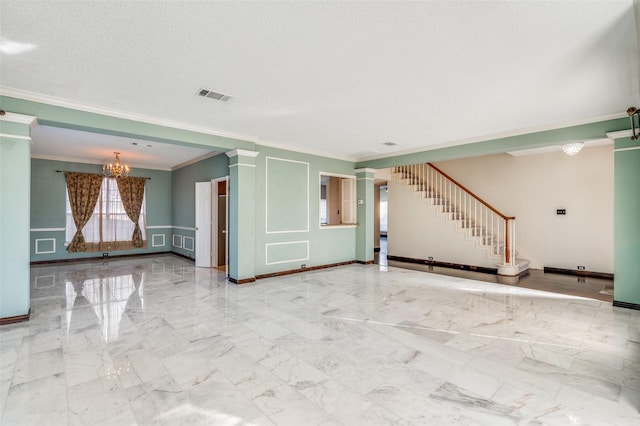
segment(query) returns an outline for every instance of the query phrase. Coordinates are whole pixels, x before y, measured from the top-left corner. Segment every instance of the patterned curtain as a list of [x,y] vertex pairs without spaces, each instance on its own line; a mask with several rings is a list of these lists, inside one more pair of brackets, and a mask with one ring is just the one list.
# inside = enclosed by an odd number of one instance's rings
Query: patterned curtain
[[65,172],[69,201],[73,217],[77,230],[67,249],[70,252],[79,252],[88,250],[82,230],[92,216],[99,197],[103,176],[96,174],[69,172]]
[[143,201],[146,178],[126,177],[121,177],[117,179],[118,189],[122,203],[129,219],[135,224],[135,226],[132,237],[132,243],[134,247],[143,247],[143,243],[141,230],[139,226],[139,221],[142,204]]

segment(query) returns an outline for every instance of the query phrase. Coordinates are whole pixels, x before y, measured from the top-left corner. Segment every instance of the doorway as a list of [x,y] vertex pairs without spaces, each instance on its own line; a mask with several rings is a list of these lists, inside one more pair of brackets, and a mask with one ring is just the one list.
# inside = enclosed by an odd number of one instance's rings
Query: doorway
[[387,209],[388,204],[387,200],[388,186],[386,180],[376,180],[374,192],[374,261],[382,267],[387,267],[387,226],[388,222]]
[[213,227],[216,234],[215,242],[216,247],[213,267],[227,273],[228,258],[227,254],[228,240],[228,178],[212,183],[217,186],[213,200],[217,212],[215,223]]
[[224,177],[205,182],[196,182],[196,210],[195,215],[196,229],[196,266],[200,267],[213,268],[223,271],[227,276],[228,266],[228,177]]

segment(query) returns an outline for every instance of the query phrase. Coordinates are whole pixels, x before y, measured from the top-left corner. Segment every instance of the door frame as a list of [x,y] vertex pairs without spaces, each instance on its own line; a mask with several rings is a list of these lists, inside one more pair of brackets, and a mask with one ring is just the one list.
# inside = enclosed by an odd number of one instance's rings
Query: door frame
[[[218,196],[218,183],[225,180],[226,190],[226,203],[225,208],[226,212],[225,231],[225,275],[229,277],[229,194],[229,175],[219,178],[211,179],[211,191],[212,205],[211,212],[212,216],[211,237],[211,248],[212,262],[217,263],[218,255],[218,212],[217,208]],[[215,265],[216,267],[220,265]]]
[[208,268],[212,267],[211,246],[212,231],[211,227],[212,209],[212,193],[211,195],[212,186],[210,182],[195,182],[195,215],[194,219],[195,223],[195,266]]

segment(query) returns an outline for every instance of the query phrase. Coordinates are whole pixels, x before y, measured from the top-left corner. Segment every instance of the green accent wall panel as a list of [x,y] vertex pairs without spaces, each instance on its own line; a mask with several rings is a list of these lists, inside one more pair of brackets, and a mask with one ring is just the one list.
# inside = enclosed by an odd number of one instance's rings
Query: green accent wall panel
[[195,229],[185,229],[173,228],[170,233],[168,241],[167,241],[171,251],[191,259],[195,259]]
[[265,163],[266,209],[266,233],[308,232],[309,228],[309,163],[300,161],[271,157],[266,157]]
[[[29,197],[30,185],[30,140],[0,136],[0,318],[4,318],[25,315],[29,312],[30,302],[29,238],[30,223],[29,219],[30,201]],[[22,125],[24,129],[28,129],[28,125]],[[7,128],[3,122],[3,131]]]
[[289,269],[295,269],[301,266],[300,263],[305,263],[309,258],[309,241],[293,241],[289,242],[269,243],[265,246],[266,253],[265,265],[281,264],[290,264]]
[[615,152],[614,194],[614,301],[640,305],[640,150],[636,142],[632,142],[626,139],[615,141],[615,149],[634,148],[629,150],[622,150]]
[[[260,153],[256,159],[255,197],[254,201],[255,215],[255,273],[259,275],[299,268],[304,263],[309,267],[355,260],[356,230],[355,226],[324,228],[320,228],[320,172],[354,176],[354,162],[335,159],[258,145],[255,149]],[[280,228],[273,227],[270,215],[279,212],[283,214],[288,211],[291,204],[299,206],[298,214],[291,220],[292,224],[277,223]],[[300,228],[303,207],[308,198],[308,229],[302,229],[296,232],[282,232],[286,229],[293,230]],[[305,260],[292,260],[303,258],[303,244],[289,244],[297,241],[308,241],[309,258]],[[276,197],[270,198],[276,186],[281,194]],[[309,180],[304,180],[304,169],[308,167]],[[293,226],[293,220],[298,220],[297,226]],[[270,232],[276,228],[279,232]],[[302,185],[306,185],[306,194],[304,189]],[[276,172],[282,175],[275,176]]]

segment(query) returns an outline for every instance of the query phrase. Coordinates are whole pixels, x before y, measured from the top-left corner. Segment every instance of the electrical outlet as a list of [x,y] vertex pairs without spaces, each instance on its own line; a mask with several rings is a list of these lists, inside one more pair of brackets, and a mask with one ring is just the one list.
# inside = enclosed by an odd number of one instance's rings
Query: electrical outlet
[[557,209],[556,211],[557,215],[566,215],[566,209]]
[[433,257],[431,256],[430,256],[426,259],[429,261],[433,261]]
[[577,265],[577,269],[580,270],[586,270],[586,267],[584,266],[579,265],[578,267]]
[[301,264],[301,268],[303,269],[307,267],[307,265],[305,264]]
[[105,258],[109,256],[109,254],[107,253],[103,253],[103,258]]

